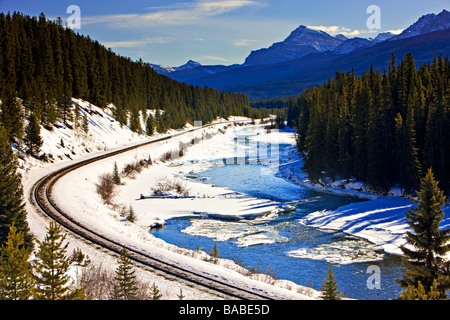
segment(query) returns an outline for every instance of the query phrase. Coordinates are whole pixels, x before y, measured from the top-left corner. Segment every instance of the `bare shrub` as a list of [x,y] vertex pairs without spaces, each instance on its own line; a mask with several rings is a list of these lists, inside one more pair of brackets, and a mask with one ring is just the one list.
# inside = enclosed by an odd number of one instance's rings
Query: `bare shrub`
[[172,188],[176,191],[182,196],[184,197],[188,197],[190,189],[187,188],[186,183],[183,183],[185,182],[178,180],[176,180],[172,182]]
[[107,204],[111,204],[114,195],[115,187],[114,179],[112,174],[108,173],[104,174],[99,177],[99,183],[97,186],[97,192],[105,203]]
[[134,178],[135,176],[135,174],[140,173],[147,164],[148,163],[144,160],[137,160],[133,162],[126,165],[123,170],[122,173],[123,176],[129,178]]
[[276,272],[274,270],[270,265],[266,267],[263,267],[259,265],[259,266],[255,268],[251,268],[249,271],[250,273],[250,277],[254,278],[260,281],[270,284],[274,284],[277,278]]
[[114,284],[115,278],[114,274],[110,272],[101,266],[91,265],[84,269],[82,274],[81,285],[85,291],[85,298],[88,300],[106,300],[110,299],[114,290]]
[[169,151],[165,153],[161,156],[160,160],[163,162],[164,162],[168,161],[172,159],[172,153],[173,152]]
[[178,150],[173,150],[165,152],[160,158],[160,161],[165,162],[177,159],[183,157],[185,153],[185,149],[186,151],[188,147],[188,144],[180,142]]
[[157,180],[156,179],[155,185],[151,190],[153,196],[158,196],[160,197],[167,196],[170,191],[175,191],[182,196],[185,197],[189,196],[189,193],[190,189],[188,189],[186,185],[183,181],[177,180],[172,181],[166,178],[162,178]]

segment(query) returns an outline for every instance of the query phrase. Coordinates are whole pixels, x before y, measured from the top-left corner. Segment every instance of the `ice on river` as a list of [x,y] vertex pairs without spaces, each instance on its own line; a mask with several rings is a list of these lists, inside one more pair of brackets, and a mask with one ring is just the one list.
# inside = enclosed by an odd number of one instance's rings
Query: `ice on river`
[[216,241],[227,241],[235,239],[239,247],[245,247],[262,244],[271,244],[289,240],[287,238],[279,235],[277,230],[272,226],[265,224],[252,224],[251,222],[243,221],[226,221],[210,219],[192,219],[190,226],[180,231],[191,236],[208,237]]
[[384,254],[380,252],[378,247],[365,240],[345,239],[326,244],[322,244],[312,248],[302,248],[288,252],[287,254],[292,257],[298,258],[320,260],[324,260],[330,263],[341,264],[346,264],[362,262],[379,261],[383,259]]

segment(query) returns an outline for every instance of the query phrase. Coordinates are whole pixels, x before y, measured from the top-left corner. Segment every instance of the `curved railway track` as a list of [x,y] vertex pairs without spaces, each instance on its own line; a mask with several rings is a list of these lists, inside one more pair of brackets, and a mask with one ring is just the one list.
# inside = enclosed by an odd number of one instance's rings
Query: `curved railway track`
[[161,275],[170,280],[174,280],[181,281],[187,285],[210,293],[218,297],[225,299],[254,300],[271,300],[272,298],[267,296],[262,293],[255,292],[229,284],[225,282],[205,276],[193,270],[189,270],[143,253],[112,240],[92,230],[87,226],[81,224],[60,209],[57,204],[52,198],[52,193],[55,183],[62,177],[72,171],[95,162],[151,144],[171,139],[177,136],[200,129],[211,126],[211,124],[203,127],[194,129],[181,133],[159,139],[154,140],[99,156],[73,164],[52,173],[44,177],[37,181],[31,190],[30,198],[35,206],[44,214],[54,220],[73,234],[90,243],[95,245],[100,248],[116,254],[120,254],[124,247],[126,248],[130,257],[133,261],[146,269]]

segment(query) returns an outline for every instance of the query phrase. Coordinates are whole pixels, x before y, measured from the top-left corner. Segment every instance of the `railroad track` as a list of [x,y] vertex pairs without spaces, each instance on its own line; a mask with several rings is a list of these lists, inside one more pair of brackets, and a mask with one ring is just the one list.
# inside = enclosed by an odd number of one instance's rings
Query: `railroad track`
[[52,195],[53,188],[56,182],[65,175],[72,171],[95,162],[151,144],[171,139],[177,136],[190,132],[208,127],[213,125],[207,125],[203,127],[194,129],[166,137],[154,140],[99,156],[73,164],[52,173],[44,177],[37,181],[31,190],[30,198],[35,206],[41,210],[43,214],[54,220],[67,230],[76,236],[102,249],[115,254],[120,254],[124,247],[127,249],[130,259],[141,266],[148,270],[164,276],[168,279],[180,281],[189,286],[194,287],[207,292],[224,299],[255,300],[271,300],[272,298],[267,296],[263,293],[255,292],[226,283],[206,276],[193,270],[189,270],[173,264],[126,246],[116,241],[111,240],[97,232],[92,230],[87,226],[82,225],[59,208],[57,203],[53,200]]

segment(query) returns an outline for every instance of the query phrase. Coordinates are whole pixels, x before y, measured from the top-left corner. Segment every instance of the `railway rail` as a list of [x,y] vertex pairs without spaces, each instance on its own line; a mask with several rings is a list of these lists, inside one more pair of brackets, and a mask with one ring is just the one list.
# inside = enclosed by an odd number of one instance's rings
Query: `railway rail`
[[59,208],[57,203],[52,198],[53,187],[58,180],[68,173],[95,162],[148,145],[163,141],[172,139],[177,136],[214,125],[210,124],[205,126],[169,136],[122,149],[75,163],[51,173],[37,181],[34,185],[29,196],[35,206],[45,215],[54,220],[71,233],[106,251],[118,254],[125,248],[128,252],[130,259],[141,266],[150,271],[160,274],[169,279],[180,281],[189,286],[194,287],[207,292],[223,299],[254,300],[271,300],[273,299],[263,293],[255,292],[215,279],[213,279],[195,271],[184,268],[173,264],[126,246],[116,241],[107,238],[99,233],[80,223]]

